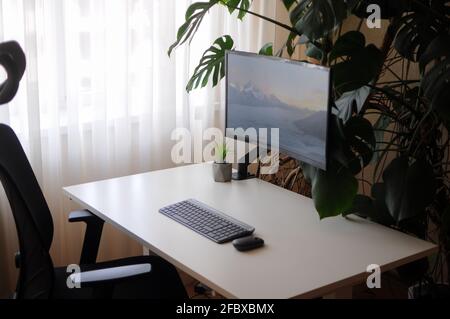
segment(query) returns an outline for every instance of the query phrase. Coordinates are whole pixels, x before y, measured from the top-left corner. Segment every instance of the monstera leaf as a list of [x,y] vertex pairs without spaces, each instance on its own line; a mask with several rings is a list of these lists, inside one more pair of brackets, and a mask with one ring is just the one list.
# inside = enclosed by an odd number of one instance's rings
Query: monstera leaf
[[367,99],[372,91],[369,86],[364,86],[356,90],[347,92],[346,92],[337,100],[335,102],[337,109],[337,115],[346,122],[348,120],[355,114],[359,114]]
[[187,41],[193,38],[208,11],[214,6],[220,2],[220,0],[211,0],[208,2],[196,2],[189,6],[186,12],[185,17],[185,23],[178,29],[176,41],[169,47],[168,54],[170,56],[173,50]]
[[374,206],[373,199],[368,196],[358,194],[354,197],[353,202],[351,207],[343,213],[343,216],[347,216],[351,214],[356,214],[363,217],[367,218],[371,218],[372,216],[376,214]]
[[356,214],[362,217],[367,218],[377,223],[387,226],[391,226],[395,224],[395,222],[391,215],[390,215],[385,203],[385,185],[381,183],[377,183],[372,186],[371,197],[364,195],[359,194],[354,197],[352,205],[343,215],[346,216],[352,214]]
[[[332,133],[329,138],[330,145],[330,157],[351,171],[355,175],[361,172],[361,170],[371,162],[376,144],[374,132],[371,123],[366,119],[360,116],[354,116],[345,123],[339,117],[330,123],[330,130]],[[332,125],[334,121],[336,124]]]
[[228,7],[230,14],[232,14],[235,10],[239,10],[238,19],[242,20],[245,17],[246,13],[250,7],[252,2],[252,0],[221,0],[221,1],[224,5]]
[[273,56],[273,43],[267,43],[260,49],[259,54],[262,55],[269,56]]
[[308,164],[303,164],[303,169],[305,177],[311,182],[312,188],[312,195],[316,210],[317,210],[321,219],[340,215],[350,209],[351,207],[358,188],[358,183],[352,172],[343,166],[332,164],[329,170],[325,171],[316,168]]
[[385,203],[390,214],[397,223],[425,213],[425,209],[431,204],[435,194],[437,184],[433,172],[433,168],[424,160],[416,160],[412,164],[407,156],[402,156],[393,160],[383,173],[383,178],[385,185]]
[[242,20],[252,4],[252,0],[212,0],[204,2],[196,2],[189,6],[185,15],[185,23],[178,29],[176,41],[169,47],[168,54],[170,56],[173,50],[179,46],[192,39],[199,28],[204,18],[211,8],[218,4],[221,4],[228,7],[230,14],[237,10],[239,11],[238,18]]
[[211,75],[212,74],[213,86],[216,86],[221,79],[225,76],[225,54],[227,50],[232,50],[234,45],[233,39],[228,35],[216,39],[214,43],[203,55],[198,66],[196,68],[193,75],[187,85],[187,91],[189,92],[199,87],[199,86],[204,87],[206,86]]
[[347,143],[350,147],[354,155],[353,163],[350,163],[349,168],[356,167],[353,170],[354,174],[358,173],[372,161],[372,159],[376,145],[376,140],[373,128],[370,121],[360,116],[356,116],[351,118],[346,122],[344,127]]
[[[312,41],[322,38],[327,35],[333,30],[347,17],[350,10],[354,7],[357,2],[356,0],[347,1],[343,0],[323,0],[319,1],[313,0],[300,0],[291,12],[290,17],[292,24],[299,34],[304,34]],[[289,8],[292,6],[292,3],[288,2]]]
[[[450,101],[450,36],[444,35],[438,37],[432,41],[427,49],[421,57],[420,62],[420,67],[421,71],[424,75],[422,82],[422,89],[426,98],[431,102],[431,106],[445,118],[450,119],[450,107],[448,101]],[[427,73],[426,70],[431,61],[438,61]]]
[[300,44],[306,44],[305,43],[307,42],[301,43],[300,43],[300,39],[297,43],[295,43],[296,37],[297,39],[298,34],[294,32],[290,32],[290,33],[285,43],[281,49],[277,52],[276,56],[281,57],[283,56],[284,50],[285,49],[287,49],[287,53],[290,58],[293,54],[294,54],[296,46]]
[[443,21],[441,17],[436,16],[435,12],[441,13],[445,14],[449,8],[445,5],[450,2],[447,0],[435,0],[430,2],[426,1],[421,2],[422,6],[413,8],[412,12],[401,18],[398,24],[400,26],[394,43],[394,46],[400,55],[412,61],[418,61],[429,45],[438,35],[443,33],[445,34],[448,28],[448,20]]
[[306,45],[306,49],[305,54],[306,56],[314,59],[318,61],[322,61],[324,57],[325,54],[323,50],[322,50],[318,47],[312,43],[307,43]]
[[350,57],[355,55],[359,53],[360,51],[364,50],[366,42],[365,37],[361,32],[357,31],[349,31],[338,38],[338,39],[334,45],[329,58],[330,62],[331,62],[341,57],[346,57],[346,56]]
[[304,164],[303,169],[306,178],[311,182],[313,199],[317,210],[321,218],[325,218],[339,215],[344,213],[351,209],[356,194],[358,189],[358,183],[354,175],[360,172],[362,168],[370,163],[375,145],[375,139],[370,122],[360,117],[354,117],[344,124],[342,119],[332,115],[330,121],[330,131],[329,136],[330,152],[329,150],[330,158],[327,171],[321,170],[310,165]]
[[330,54],[329,60],[332,62],[340,58],[344,60],[332,66],[334,76],[333,77],[335,88],[338,94],[342,95],[343,93],[356,90],[370,83],[378,74],[381,68],[383,61],[383,56],[380,50],[372,44],[365,46],[365,37],[359,31],[351,31],[341,36],[336,42]]

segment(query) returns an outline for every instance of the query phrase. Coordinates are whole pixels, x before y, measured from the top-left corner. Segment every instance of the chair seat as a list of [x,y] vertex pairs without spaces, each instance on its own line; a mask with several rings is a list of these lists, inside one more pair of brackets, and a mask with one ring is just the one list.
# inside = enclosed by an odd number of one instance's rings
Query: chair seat
[[[81,271],[86,271],[97,270],[107,268],[147,263],[151,264],[151,272],[147,274],[137,276],[133,278],[122,281],[114,285],[113,298],[118,299],[184,299],[188,298],[187,294],[181,280],[175,267],[160,257],[154,256],[142,256],[121,259],[89,265],[80,265]],[[55,284],[52,296],[56,299],[89,299],[93,298],[93,288],[75,288],[71,289],[67,287],[67,279],[70,274],[65,267],[55,268]]]

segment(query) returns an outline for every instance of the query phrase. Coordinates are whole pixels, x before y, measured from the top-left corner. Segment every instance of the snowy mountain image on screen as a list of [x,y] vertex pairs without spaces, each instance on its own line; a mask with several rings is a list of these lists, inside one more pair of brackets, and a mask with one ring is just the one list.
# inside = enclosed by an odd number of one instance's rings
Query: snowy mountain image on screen
[[245,129],[252,128],[258,129],[261,128],[279,128],[280,136],[280,149],[297,154],[301,149],[301,154],[317,163],[323,163],[325,156],[327,113],[327,105],[322,107],[323,111],[314,111],[318,108],[307,105],[292,105],[282,100],[274,94],[266,94],[250,81],[243,86],[230,82],[228,88],[228,127],[235,128],[241,127]]

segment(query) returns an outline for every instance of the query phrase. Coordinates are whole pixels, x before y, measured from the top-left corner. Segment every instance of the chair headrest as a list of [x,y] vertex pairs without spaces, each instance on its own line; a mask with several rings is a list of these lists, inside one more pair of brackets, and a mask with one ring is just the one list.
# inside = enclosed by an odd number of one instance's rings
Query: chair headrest
[[8,42],[0,43],[0,63],[4,68],[7,74],[7,78],[0,86],[0,105],[5,104],[9,102],[13,99],[16,94],[19,87],[20,80],[21,80],[26,68],[26,58],[24,53],[20,46],[17,42],[13,41]]

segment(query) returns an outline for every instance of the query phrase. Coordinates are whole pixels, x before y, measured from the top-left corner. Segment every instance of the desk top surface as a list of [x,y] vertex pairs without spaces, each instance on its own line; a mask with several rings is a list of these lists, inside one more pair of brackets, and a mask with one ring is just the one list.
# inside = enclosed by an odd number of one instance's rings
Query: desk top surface
[[[437,246],[388,228],[352,216],[348,218],[336,217],[320,221],[312,200],[258,179],[228,183],[217,183],[213,181],[211,163],[175,168],[63,188],[65,193],[73,200],[129,235],[179,268],[228,298],[285,298],[322,296],[340,288],[365,281],[368,275],[366,271],[368,265],[377,264],[385,271],[434,253]],[[255,234],[265,240],[266,244],[263,248],[244,253],[236,251],[231,243],[220,245],[213,242],[158,212],[159,208],[190,198],[194,198],[256,228]]]

